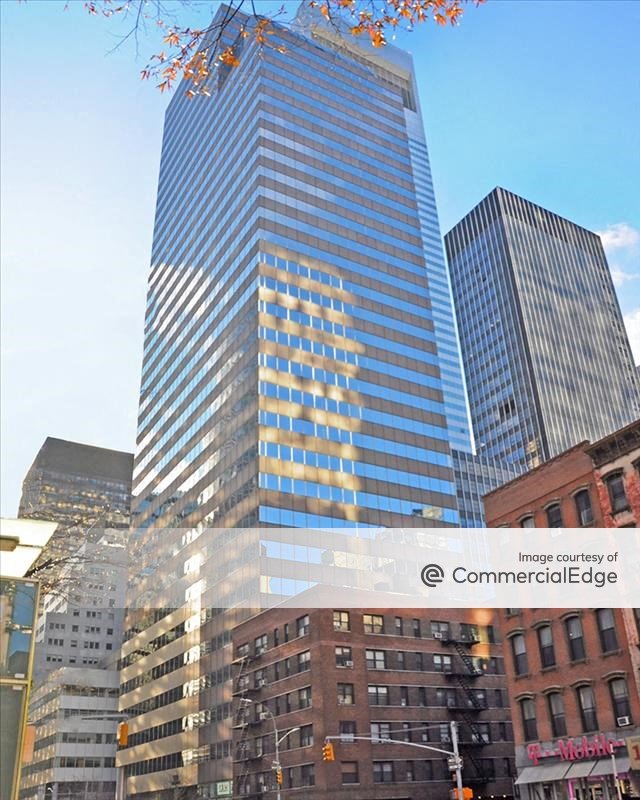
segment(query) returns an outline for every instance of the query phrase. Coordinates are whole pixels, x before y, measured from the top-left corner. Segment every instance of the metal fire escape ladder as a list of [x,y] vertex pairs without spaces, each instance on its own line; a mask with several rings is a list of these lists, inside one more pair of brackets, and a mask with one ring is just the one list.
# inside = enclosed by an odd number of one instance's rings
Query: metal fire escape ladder
[[484,674],[475,664],[473,658],[469,652],[470,648],[479,643],[479,639],[473,637],[455,638],[450,635],[442,636],[442,646],[452,646],[461,662],[461,667],[453,667],[447,674],[455,679],[462,691],[468,702],[467,706],[457,703],[453,706],[448,706],[450,713],[465,724],[464,730],[471,738],[461,737],[460,746],[462,754],[472,764],[476,774],[464,776],[468,782],[478,784],[485,784],[490,781],[490,777],[486,772],[481,761],[474,753],[474,748],[481,747],[488,743],[483,732],[472,715],[480,712],[486,709],[486,704],[479,699],[471,682]]

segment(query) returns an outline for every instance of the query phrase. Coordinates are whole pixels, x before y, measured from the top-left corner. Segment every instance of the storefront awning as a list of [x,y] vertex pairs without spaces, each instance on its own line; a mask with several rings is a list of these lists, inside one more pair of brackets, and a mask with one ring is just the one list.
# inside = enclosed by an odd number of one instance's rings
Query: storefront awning
[[[590,774],[591,778],[602,776],[613,775],[613,764],[611,758],[604,758],[596,761]],[[621,756],[616,758],[616,771],[618,776],[623,775],[628,773],[630,769],[630,758],[627,756]]]
[[525,784],[556,781],[563,778],[569,767],[567,762],[558,762],[553,764],[525,767],[519,774],[515,782],[520,785]]
[[586,778],[591,772],[596,762],[592,760],[586,760],[584,761],[577,761],[571,764],[564,777],[568,779]]

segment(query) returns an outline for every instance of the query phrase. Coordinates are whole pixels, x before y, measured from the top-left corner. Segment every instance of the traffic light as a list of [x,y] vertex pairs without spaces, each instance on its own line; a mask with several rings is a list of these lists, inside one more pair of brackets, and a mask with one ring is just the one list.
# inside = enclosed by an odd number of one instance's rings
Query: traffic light
[[281,786],[283,783],[283,770],[281,769],[277,769],[275,774],[276,776],[276,781],[277,785]]
[[117,730],[117,739],[119,747],[126,747],[128,742],[128,722],[119,722]]
[[323,745],[322,752],[323,761],[327,761],[327,762],[335,760],[334,748],[332,742],[328,742]]

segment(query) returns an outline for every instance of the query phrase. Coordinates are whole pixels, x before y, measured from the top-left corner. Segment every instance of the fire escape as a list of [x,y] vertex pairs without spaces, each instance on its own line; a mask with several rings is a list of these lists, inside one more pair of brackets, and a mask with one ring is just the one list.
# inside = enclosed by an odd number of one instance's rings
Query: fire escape
[[476,753],[490,743],[489,736],[478,723],[478,715],[487,709],[486,695],[481,694],[474,684],[485,673],[477,665],[471,653],[472,648],[480,642],[476,631],[467,631],[461,628],[456,635],[451,631],[438,635],[444,648],[452,648],[457,655],[453,655],[451,669],[445,671],[446,676],[458,685],[455,701],[447,702],[449,714],[461,723],[460,751],[467,764],[471,764],[473,770],[465,769],[465,781],[471,785],[481,786],[487,784],[492,778],[484,768],[482,760]]
[[263,757],[263,739],[255,735],[264,718],[258,696],[266,684],[265,679],[256,675],[255,664],[256,658],[249,655],[236,657],[232,663],[236,670],[233,687],[234,715],[233,731],[238,731],[240,735],[234,735],[235,744],[233,753],[234,795],[247,800],[256,800],[263,797],[268,788],[261,780],[262,775],[260,771],[261,761]]

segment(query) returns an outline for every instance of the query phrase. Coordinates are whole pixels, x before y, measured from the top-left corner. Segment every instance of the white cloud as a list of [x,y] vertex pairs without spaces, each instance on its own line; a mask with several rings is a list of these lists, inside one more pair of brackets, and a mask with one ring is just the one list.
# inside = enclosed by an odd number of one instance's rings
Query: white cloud
[[627,272],[617,266],[611,265],[610,270],[615,287],[620,287],[629,281],[640,279],[640,274]]
[[640,243],[640,231],[632,226],[624,222],[609,224],[605,230],[596,232],[601,238],[605,249],[609,251],[617,250],[621,249],[635,251]]
[[640,363],[640,307],[639,307],[624,315],[624,320],[636,364]]

